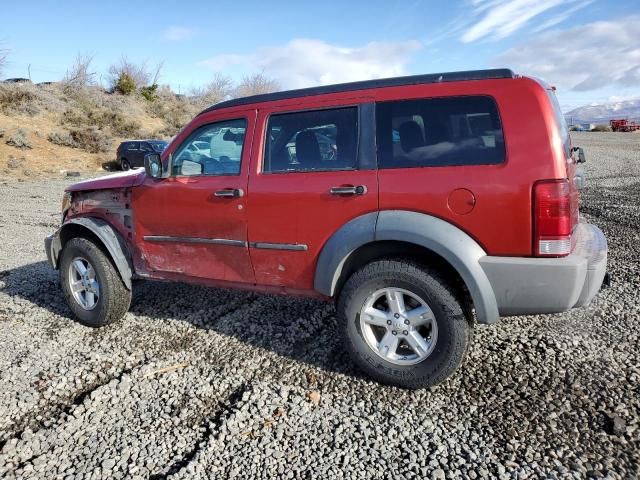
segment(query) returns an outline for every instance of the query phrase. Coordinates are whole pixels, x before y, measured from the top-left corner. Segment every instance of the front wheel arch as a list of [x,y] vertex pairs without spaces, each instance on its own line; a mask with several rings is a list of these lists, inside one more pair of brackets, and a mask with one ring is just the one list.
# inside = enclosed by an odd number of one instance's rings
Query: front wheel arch
[[132,290],[133,266],[129,250],[123,238],[110,224],[103,220],[92,217],[81,217],[72,219],[65,223],[60,229],[58,233],[58,250],[54,257],[59,261],[62,252],[67,242],[73,238],[81,237],[89,239],[95,242],[99,247],[103,249],[116,268],[124,284],[128,290]]

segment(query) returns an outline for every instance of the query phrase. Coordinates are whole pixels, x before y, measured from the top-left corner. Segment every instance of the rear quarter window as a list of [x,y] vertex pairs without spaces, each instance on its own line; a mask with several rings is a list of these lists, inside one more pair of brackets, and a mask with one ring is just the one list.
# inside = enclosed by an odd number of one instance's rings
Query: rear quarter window
[[503,131],[495,101],[489,96],[467,96],[382,102],[376,105],[376,130],[379,168],[400,168],[498,164],[505,161],[505,152]]

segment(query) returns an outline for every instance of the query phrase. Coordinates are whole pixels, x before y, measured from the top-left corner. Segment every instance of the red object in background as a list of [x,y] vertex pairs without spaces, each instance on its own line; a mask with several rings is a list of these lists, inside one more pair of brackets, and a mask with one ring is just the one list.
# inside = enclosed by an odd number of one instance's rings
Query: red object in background
[[610,126],[613,132],[631,132],[640,130],[640,124],[634,121],[630,121],[626,119],[614,119],[610,121]]

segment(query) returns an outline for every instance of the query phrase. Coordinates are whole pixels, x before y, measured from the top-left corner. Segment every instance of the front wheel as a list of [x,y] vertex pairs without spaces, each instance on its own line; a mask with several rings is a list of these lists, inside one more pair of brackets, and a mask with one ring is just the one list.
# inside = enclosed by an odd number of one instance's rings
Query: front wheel
[[370,263],[352,275],[346,283],[339,297],[337,307],[340,327],[347,349],[355,362],[367,375],[380,382],[410,389],[425,388],[441,382],[453,373],[463,361],[471,334],[471,327],[454,292],[443,278],[437,272],[406,260],[381,260]]
[[92,327],[100,327],[119,319],[129,310],[132,293],[124,284],[118,272],[106,254],[93,242],[84,238],[73,238],[65,244],[60,261],[60,278],[66,301],[81,324]]
[[131,166],[128,160],[126,159],[121,159],[121,170],[126,171],[130,170]]

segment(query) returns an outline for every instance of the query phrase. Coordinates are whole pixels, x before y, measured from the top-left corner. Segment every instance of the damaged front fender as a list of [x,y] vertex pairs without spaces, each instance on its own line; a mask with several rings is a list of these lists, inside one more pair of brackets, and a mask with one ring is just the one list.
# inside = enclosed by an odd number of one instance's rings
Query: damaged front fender
[[131,256],[125,243],[120,234],[108,223],[104,220],[92,217],[79,217],[68,220],[65,224],[64,223],[56,233],[45,238],[45,249],[50,264],[56,269],[58,268],[60,255],[63,247],[62,240],[65,235],[65,229],[73,228],[72,226],[83,228],[91,232],[99,239],[110,255],[126,287],[131,291],[132,285],[133,270]]

